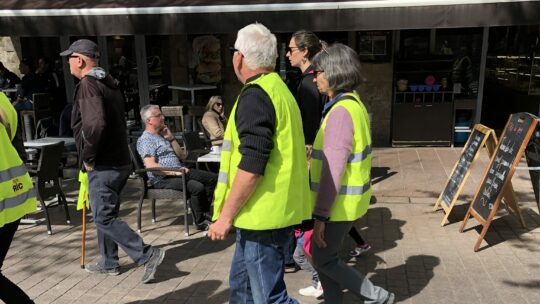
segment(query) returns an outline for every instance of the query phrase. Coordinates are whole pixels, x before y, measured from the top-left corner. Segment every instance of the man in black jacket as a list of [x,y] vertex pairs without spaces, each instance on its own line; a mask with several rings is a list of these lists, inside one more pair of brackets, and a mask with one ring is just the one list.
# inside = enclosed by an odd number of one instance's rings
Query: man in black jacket
[[140,236],[118,217],[120,192],[124,186],[131,171],[130,158],[127,144],[123,97],[114,79],[98,66],[99,52],[96,43],[86,39],[76,40],[66,51],[59,54],[67,58],[71,74],[81,80],[76,88],[73,106],[71,124],[74,134],[81,168],[88,172],[89,188],[89,197],[93,218],[97,228],[98,242],[101,258],[96,265],[85,265],[86,272],[114,275],[120,274],[118,259],[118,244],[138,265],[145,265],[145,271],[142,280],[145,284],[153,279],[157,268],[163,260],[165,251],[145,244]]

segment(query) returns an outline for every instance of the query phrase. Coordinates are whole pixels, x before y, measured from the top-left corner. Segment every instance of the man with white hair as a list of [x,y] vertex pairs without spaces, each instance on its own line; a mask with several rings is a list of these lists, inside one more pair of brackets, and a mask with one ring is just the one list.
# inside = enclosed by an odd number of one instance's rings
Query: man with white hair
[[146,265],[142,280],[146,284],[153,279],[157,268],[162,262],[165,254],[164,250],[145,244],[141,237],[119,218],[120,200],[120,193],[132,171],[128,149],[124,113],[124,100],[115,80],[98,66],[99,54],[97,44],[87,39],[79,39],[60,55],[67,58],[71,74],[80,80],[76,88],[71,123],[76,143],[80,167],[88,173],[89,186],[88,191],[93,219],[96,225],[99,250],[102,258],[95,264],[85,265],[85,270],[91,273],[107,275],[120,275],[118,257],[118,245],[139,265]]
[[230,271],[230,303],[299,303],[288,296],[283,278],[284,272],[284,250],[289,244],[292,227],[311,217],[305,149],[300,112],[295,100],[285,84],[274,71],[277,55],[276,37],[264,26],[258,23],[249,25],[239,30],[233,53],[232,63],[238,79],[244,85],[234,106],[225,132],[218,183],[215,193],[214,210],[215,223],[210,226],[208,236],[213,240],[224,240],[233,225],[236,229],[236,248]]

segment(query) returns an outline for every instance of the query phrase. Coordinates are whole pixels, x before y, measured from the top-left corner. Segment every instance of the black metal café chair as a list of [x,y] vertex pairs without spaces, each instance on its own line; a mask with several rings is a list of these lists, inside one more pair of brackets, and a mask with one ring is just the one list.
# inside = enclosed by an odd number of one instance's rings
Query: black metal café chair
[[200,137],[199,132],[185,131],[182,136],[187,154],[186,158],[182,161],[189,163],[196,164],[198,157],[207,154],[211,152],[210,148],[206,145],[206,141]]
[[203,141],[205,145],[206,148],[211,148],[212,144],[212,140],[210,139],[210,135],[204,126],[202,122],[202,119],[197,119],[197,123],[203,134]]
[[[40,155],[38,161],[37,167],[30,167],[28,170],[33,180],[34,185],[40,205],[45,214],[48,235],[52,234],[51,222],[48,209],[52,207],[57,207],[63,205],[66,216],[66,223],[70,225],[70,217],[66,198],[61,186],[60,178],[61,160],[64,149],[64,141],[40,147],[39,151]],[[45,202],[52,198],[56,198],[56,200],[51,202]]]
[[[180,170],[177,168],[145,168],[142,160],[137,151],[136,143],[131,143],[129,146],[129,150],[135,174],[136,174],[141,182],[142,192],[139,200],[137,218],[137,228],[138,232],[141,232],[141,220],[142,206],[145,199],[151,200],[152,223],[156,223],[156,213],[155,202],[159,199],[172,199],[174,200],[182,198],[184,202],[184,215],[185,235],[189,237],[188,212],[188,207],[190,204],[187,191],[182,191],[170,189],[158,189],[154,188],[149,184],[148,179],[147,172],[174,171]],[[187,189],[186,184],[185,175],[182,175],[182,183],[183,189]],[[193,223],[195,223],[195,219],[192,217]]]

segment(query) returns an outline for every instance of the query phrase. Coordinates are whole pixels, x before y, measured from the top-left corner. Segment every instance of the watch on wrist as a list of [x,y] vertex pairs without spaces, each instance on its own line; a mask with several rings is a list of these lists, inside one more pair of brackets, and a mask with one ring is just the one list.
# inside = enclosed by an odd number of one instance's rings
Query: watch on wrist
[[328,222],[330,218],[331,217],[324,217],[319,215],[313,214],[312,213],[312,218],[315,220],[324,222]]

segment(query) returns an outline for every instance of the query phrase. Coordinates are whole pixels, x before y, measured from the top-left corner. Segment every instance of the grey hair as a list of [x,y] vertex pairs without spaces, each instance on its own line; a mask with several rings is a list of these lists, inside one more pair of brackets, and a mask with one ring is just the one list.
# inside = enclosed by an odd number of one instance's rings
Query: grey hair
[[237,38],[235,44],[235,48],[240,51],[244,57],[244,61],[248,68],[253,70],[262,68],[274,70],[276,64],[277,54],[277,41],[276,36],[269,31],[270,30],[260,23],[254,23],[246,26],[238,31]]
[[336,92],[347,92],[355,90],[365,79],[362,74],[360,61],[356,52],[351,48],[338,42],[328,47],[324,47],[313,59],[312,64],[315,70],[324,71],[324,76],[328,82],[330,89]]
[[141,119],[144,124],[146,124],[146,120],[150,118],[149,114],[150,110],[154,109],[158,109],[159,111],[159,105],[149,104],[144,106],[143,106],[140,111],[140,113]]

